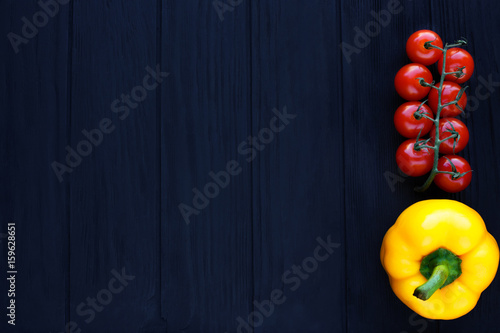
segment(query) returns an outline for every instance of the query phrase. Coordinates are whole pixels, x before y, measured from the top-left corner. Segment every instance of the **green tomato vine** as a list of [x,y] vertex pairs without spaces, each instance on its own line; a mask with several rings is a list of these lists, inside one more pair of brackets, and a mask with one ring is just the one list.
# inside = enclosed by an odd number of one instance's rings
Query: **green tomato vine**
[[453,127],[446,131],[450,132],[450,136],[444,139],[439,139],[439,123],[441,110],[446,107],[454,104],[460,111],[465,112],[458,104],[467,86],[460,89],[454,101],[442,105],[442,92],[443,84],[447,75],[453,75],[458,78],[464,74],[463,70],[466,66],[458,68],[455,72],[445,72],[446,60],[446,56],[448,49],[463,46],[467,44],[466,39],[461,39],[452,44],[447,43],[443,48],[433,45],[431,41],[425,43],[425,48],[429,49],[434,48],[442,51],[443,62],[442,64],[440,82],[439,86],[434,85],[435,82],[430,83],[426,82],[423,78],[419,78],[419,83],[424,87],[429,87],[438,91],[438,105],[436,114],[434,119],[425,114],[423,110],[420,109],[427,100],[421,103],[414,115],[417,120],[423,118],[428,119],[434,123],[435,133],[435,139],[433,145],[429,145],[430,138],[421,140],[419,135],[413,148],[418,151],[424,148],[430,149],[434,151],[434,163],[430,173],[424,184],[415,188],[415,191],[420,192],[427,190],[432,183],[436,175],[440,173],[446,174],[450,174],[454,180],[460,178],[472,170],[462,173],[458,172],[456,168],[450,160],[452,171],[444,171],[438,170],[439,150],[440,145],[445,141],[450,139],[454,140],[454,148],[459,138],[459,134]]

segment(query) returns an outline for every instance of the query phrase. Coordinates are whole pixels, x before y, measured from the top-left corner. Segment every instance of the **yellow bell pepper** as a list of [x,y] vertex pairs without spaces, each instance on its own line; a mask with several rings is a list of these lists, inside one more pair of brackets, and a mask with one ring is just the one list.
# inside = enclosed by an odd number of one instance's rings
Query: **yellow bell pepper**
[[493,236],[488,232],[480,215],[473,209],[459,202],[451,200],[425,200],[412,205],[404,211],[386,234],[383,241],[380,254],[382,264],[388,275],[392,289],[400,300],[421,316],[432,319],[454,319],[464,315],[473,309],[482,293],[494,279],[499,263],[499,248]]

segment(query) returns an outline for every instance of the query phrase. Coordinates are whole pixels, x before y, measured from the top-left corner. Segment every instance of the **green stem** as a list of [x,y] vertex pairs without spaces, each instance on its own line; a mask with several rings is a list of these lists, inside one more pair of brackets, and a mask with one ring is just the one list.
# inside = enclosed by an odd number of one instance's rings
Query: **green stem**
[[437,49],[441,51],[443,51],[443,49],[437,46],[432,44],[432,42],[436,41],[435,40],[431,42],[430,41],[425,43],[424,46],[427,50],[428,49],[432,48]]
[[442,100],[442,90],[445,77],[446,56],[447,50],[451,46],[447,45],[442,49],[443,53],[443,62],[441,70],[441,75],[439,87],[437,87],[438,93],[438,106],[436,114],[436,118],[433,120],[435,127],[435,138],[434,161],[433,167],[429,176],[424,184],[414,189],[418,192],[423,192],[429,188],[437,174],[438,169],[439,151],[439,145],[442,143],[439,139],[439,123],[441,110],[443,109]]
[[435,146],[432,146],[422,145],[421,144],[420,149],[425,148],[431,149],[435,149]]
[[414,293],[413,295],[422,300],[428,300],[434,293],[436,291],[445,283],[448,278],[449,274],[449,270],[447,265],[437,265],[434,269],[430,278],[427,282],[415,289]]
[[452,283],[462,274],[461,265],[462,260],[452,252],[443,248],[439,248],[422,259],[420,266],[420,272],[424,277],[428,279],[427,282],[416,288],[413,295],[422,300],[428,300],[437,290],[446,286]]
[[452,72],[447,72],[443,74],[445,75],[452,75],[463,74],[463,72],[461,71],[456,71]]

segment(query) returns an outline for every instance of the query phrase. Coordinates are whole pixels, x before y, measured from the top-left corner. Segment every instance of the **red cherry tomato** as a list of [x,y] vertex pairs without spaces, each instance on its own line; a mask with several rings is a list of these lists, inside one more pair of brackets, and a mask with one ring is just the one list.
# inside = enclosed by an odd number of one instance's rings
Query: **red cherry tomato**
[[446,174],[438,173],[434,179],[434,183],[441,189],[450,193],[455,193],[463,190],[470,184],[472,176],[471,172],[469,172],[471,168],[468,162],[463,158],[459,156],[455,155],[448,155],[441,157],[438,161],[438,170],[443,171],[454,172],[453,168],[450,162],[451,161],[455,167],[456,171],[459,173],[467,173],[456,179],[452,174]]
[[[445,80],[455,82],[460,84],[465,82],[470,79],[473,73],[474,69],[474,62],[472,57],[466,50],[459,48],[452,48],[447,50],[446,59],[446,65],[445,72],[451,72],[458,71],[459,68],[465,66],[463,70],[463,74],[458,78],[454,75],[446,75]],[[442,57],[438,62],[438,70],[442,73],[443,61]]]
[[[456,99],[457,95],[461,88],[461,86],[453,82],[448,81],[444,81],[443,86],[441,100],[441,105],[443,105],[453,101]],[[457,116],[461,114],[461,110],[455,105],[450,105],[443,108],[441,111],[440,117],[453,117]],[[438,90],[432,88],[428,97],[428,104],[432,110],[436,113],[437,112],[439,96]],[[457,104],[464,110],[467,102],[467,97],[465,91]],[[439,87],[439,84],[436,86]]]
[[427,83],[432,83],[433,80],[431,72],[425,66],[416,63],[412,63],[404,66],[400,69],[396,75],[395,80],[395,86],[396,90],[401,97],[407,100],[412,101],[416,101],[422,99],[429,93],[430,87],[423,87],[419,82],[419,78],[423,78]]
[[396,161],[399,167],[403,172],[409,176],[415,176],[413,177],[421,176],[427,173],[432,169],[434,160],[434,154],[433,150],[426,148],[421,148],[415,151],[414,146],[416,142],[416,139],[409,139],[402,143],[397,150],[396,155]]
[[[414,114],[418,109],[421,103],[413,101],[414,102],[407,102],[401,105],[396,111],[394,117],[394,123],[397,130],[401,135],[407,138],[416,138],[420,132],[421,136],[425,135],[429,132],[433,125],[432,121],[423,117],[417,120],[414,115]],[[420,108],[421,111],[429,117],[433,118],[434,116],[430,108],[424,103]]]
[[442,51],[434,48],[425,48],[425,42],[432,42],[433,45],[443,48],[443,43],[441,39],[438,34],[430,30],[421,30],[412,34],[409,38],[407,42],[406,47],[407,54],[411,61],[415,63],[419,63],[428,66],[433,64],[437,61],[442,57]]
[[[452,138],[445,141],[441,143],[439,148],[439,152],[443,154],[454,154],[459,152],[463,150],[467,144],[469,140],[469,132],[465,124],[461,121],[455,118],[441,118],[439,122],[439,136],[440,140],[450,137],[453,134],[448,131],[454,129],[460,136],[458,140]],[[434,142],[435,138],[435,127],[434,125],[430,132],[431,142]],[[454,144],[455,146],[455,150],[453,150]]]

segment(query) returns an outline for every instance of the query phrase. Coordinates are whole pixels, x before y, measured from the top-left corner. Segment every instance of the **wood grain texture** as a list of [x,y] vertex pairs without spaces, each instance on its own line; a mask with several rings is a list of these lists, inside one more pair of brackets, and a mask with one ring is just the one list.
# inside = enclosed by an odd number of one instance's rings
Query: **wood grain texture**
[[[0,215],[3,234],[9,221],[17,222],[18,256],[18,326],[8,326],[2,311],[0,332],[63,332],[68,322],[75,322],[73,333],[80,332],[258,332],[309,333],[340,332],[407,333],[496,332],[500,306],[498,278],[491,284],[472,313],[453,321],[430,321],[417,316],[394,296],[378,256],[383,235],[405,208],[417,201],[432,198],[452,198],[468,204],[481,214],[494,237],[500,239],[497,209],[500,192],[500,177],[495,171],[500,165],[500,115],[496,111],[500,106],[499,39],[500,4],[494,1],[436,0],[417,1],[325,0],[247,0],[196,1],[154,0],[139,1],[119,0],[93,1],[75,0],[61,9],[16,55],[6,37],[0,45],[0,158]],[[462,154],[474,168],[473,183],[461,194],[449,195],[433,187],[423,195],[412,192],[424,179],[406,179],[389,186],[385,174],[398,175],[394,154],[403,139],[393,127],[393,112],[403,102],[394,91],[393,78],[398,69],[408,63],[404,44],[413,31],[432,28],[448,43],[463,36],[470,40],[469,51],[474,56],[476,68],[469,85],[469,107],[463,119],[472,135],[468,146]],[[50,163],[66,160],[66,145],[76,150],[86,138],[82,131],[96,129],[104,118],[115,128],[59,183]],[[0,2],[1,33],[21,32],[23,16],[30,17],[40,8],[36,1]],[[355,46],[357,34],[392,4],[396,11],[348,62],[339,46],[342,41]],[[215,182],[210,172],[219,174],[234,159],[241,169],[204,204],[193,192]],[[123,109],[127,102],[112,103],[133,94],[156,66],[166,77],[140,101]],[[90,320],[89,299],[105,299],[111,282],[119,283],[112,270],[135,276]],[[314,259],[319,239],[329,239],[336,246],[323,262]],[[0,291],[4,301],[6,242],[0,237]],[[178,205],[184,204],[197,209],[187,223]],[[275,116],[286,112],[295,115],[284,122]],[[270,306],[268,301],[278,293],[282,302]],[[280,132],[267,131],[273,124],[284,125]]]
[[0,239],[1,270],[0,277],[2,308],[0,332],[46,332],[63,328],[68,316],[68,222],[69,205],[67,184],[60,184],[54,175],[50,165],[55,160],[64,159],[64,147],[69,140],[67,133],[69,115],[67,111],[69,85],[67,80],[68,54],[68,8],[61,8],[58,16],[52,19],[32,38],[28,38],[26,44],[19,45],[19,52],[15,53],[6,35],[11,32],[22,36],[23,16],[32,21],[33,16],[39,9],[35,2],[4,1],[0,4],[1,24],[0,108],[1,162],[0,198],[1,233],[7,233],[7,223],[16,222],[16,266],[18,274],[16,280],[16,329],[7,324],[6,309],[7,305],[7,238]]
[[[160,135],[158,122],[157,95],[160,85],[155,89],[136,90],[137,86],[151,86],[155,80],[149,79],[144,84],[148,66],[154,69],[159,62],[157,58],[157,1],[150,0],[138,2],[108,1],[78,1],[74,3],[73,18],[71,125],[71,146],[76,150],[84,137],[82,131],[99,127],[102,119],[109,119],[114,130],[108,134],[103,134],[103,139],[72,173],[70,179],[70,216],[71,256],[70,265],[71,287],[71,320],[76,321],[83,332],[147,332],[165,329],[165,325],[160,316],[160,219],[159,208],[160,190],[159,149]],[[109,283],[114,277],[112,270],[136,277],[122,285],[123,290],[113,294],[110,301],[100,291],[109,288]],[[87,297],[104,299],[104,303],[91,314],[88,305],[79,309],[81,303],[87,303]],[[122,97],[128,95],[132,103],[122,102]],[[120,283],[115,282],[114,288],[120,288]],[[113,104],[117,98],[121,102]]]
[[[162,89],[162,112],[161,117],[162,139],[161,159],[162,189],[162,312],[169,332],[234,332],[237,326],[237,317],[246,315],[252,311],[253,290],[252,213],[252,186],[250,165],[238,154],[238,147],[251,133],[250,82],[251,76],[249,10],[247,2],[238,6],[231,12],[226,12],[222,22],[209,1],[174,1],[163,2],[162,37],[162,66],[172,74]],[[229,183],[196,214],[190,216],[188,225],[179,211],[179,204],[183,203],[193,207],[194,189],[204,192],[205,185],[214,182],[209,173],[218,173],[226,168],[227,163],[233,159],[240,164],[240,174],[230,177]]]
[[[340,22],[340,11],[334,2],[310,1],[303,7],[299,1],[252,2],[252,134],[267,141],[266,131],[274,115],[273,108],[294,115],[279,133],[274,133],[274,139],[263,145],[262,150],[252,163],[253,197],[255,300],[260,304],[270,299],[274,289],[284,293],[283,303],[274,305],[274,312],[270,317],[264,316],[263,324],[255,327],[255,332],[275,332],[278,328],[285,332],[345,332],[345,262],[344,215],[343,146],[341,80],[341,54],[337,51],[341,35],[337,27]],[[317,261],[314,255],[318,237],[325,240],[329,238],[338,245],[325,261]],[[265,313],[256,306],[253,311]]]

